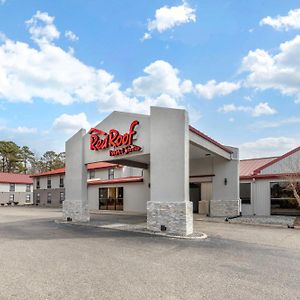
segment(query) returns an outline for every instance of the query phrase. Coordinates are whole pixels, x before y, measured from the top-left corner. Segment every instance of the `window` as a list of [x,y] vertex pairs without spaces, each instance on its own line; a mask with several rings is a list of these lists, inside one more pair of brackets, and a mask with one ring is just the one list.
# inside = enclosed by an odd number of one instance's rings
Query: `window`
[[[295,215],[300,213],[299,209],[298,201],[296,200],[289,182],[283,182],[285,181],[281,182],[274,182],[270,183],[271,208],[271,214],[285,214],[284,212],[286,209],[290,213],[293,211]],[[300,182],[298,182],[296,186],[297,190],[300,190]]]
[[108,178],[109,180],[114,179],[114,169],[109,169],[108,172]]
[[10,192],[14,192],[15,190],[15,185],[16,184],[12,183],[10,185]]
[[26,192],[31,192],[31,186],[32,185],[28,184],[26,186]]
[[95,177],[95,170],[90,170],[89,175],[89,179],[94,179]]
[[26,203],[30,203],[31,197],[31,195],[30,194],[26,194],[26,198],[25,201]]
[[64,192],[60,192],[60,204],[65,200],[65,196]]
[[40,189],[40,178],[37,178],[36,187],[38,189]]
[[36,195],[36,204],[39,204],[40,202],[40,195],[38,192]]
[[51,204],[51,193],[48,193],[47,196],[47,203],[50,204]]
[[11,203],[14,202],[14,194],[10,194],[9,199],[10,204]]
[[251,183],[240,183],[240,197],[243,205],[244,204],[251,204]]
[[48,189],[51,188],[51,177],[48,177],[47,180],[47,187]]
[[59,184],[60,188],[62,188],[64,187],[64,176],[62,175],[60,175],[60,186]]

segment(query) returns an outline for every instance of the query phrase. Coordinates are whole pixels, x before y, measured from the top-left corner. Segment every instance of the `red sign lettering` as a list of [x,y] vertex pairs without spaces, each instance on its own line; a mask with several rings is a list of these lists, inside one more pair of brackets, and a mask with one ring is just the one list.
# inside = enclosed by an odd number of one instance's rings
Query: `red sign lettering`
[[[107,133],[103,131],[96,128],[91,128],[89,132],[90,136],[90,150],[95,151],[107,149],[113,147],[114,149],[109,151],[109,156],[114,156],[126,154],[133,152],[141,151],[142,148],[139,146],[133,145],[133,138],[136,133],[135,128],[140,122],[136,120],[130,124],[129,132],[122,135],[116,129],[112,129]],[[120,149],[115,149],[115,148],[119,148]],[[119,147],[124,147],[120,148]]]

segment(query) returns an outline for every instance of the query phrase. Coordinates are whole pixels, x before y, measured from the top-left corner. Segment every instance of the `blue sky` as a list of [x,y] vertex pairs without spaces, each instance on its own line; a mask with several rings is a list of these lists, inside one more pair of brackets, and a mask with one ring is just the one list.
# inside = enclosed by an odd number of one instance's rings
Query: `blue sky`
[[38,154],[50,149],[60,151],[64,150],[64,141],[80,127],[88,127],[100,121],[113,110],[121,110],[147,113],[150,105],[156,105],[186,108],[190,114],[190,122],[196,127],[222,143],[239,147],[242,157],[272,156],[281,154],[299,145],[300,107],[300,1],[240,1],[170,1],[124,0],[98,1],[86,0],[66,1],[0,0],[0,139],[11,139],[20,145],[30,145]]

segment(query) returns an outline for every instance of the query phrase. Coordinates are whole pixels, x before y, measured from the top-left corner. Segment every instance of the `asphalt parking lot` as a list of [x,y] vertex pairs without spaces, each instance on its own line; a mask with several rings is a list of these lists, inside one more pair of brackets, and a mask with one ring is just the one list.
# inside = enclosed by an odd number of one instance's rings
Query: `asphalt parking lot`
[[243,299],[300,299],[299,287],[300,261],[300,230],[245,225],[196,222],[195,228],[208,234],[209,238],[205,240],[180,240],[144,234],[97,228],[60,224],[53,222],[62,215],[58,210],[50,209],[14,207],[0,207],[0,260],[1,280],[0,299]]

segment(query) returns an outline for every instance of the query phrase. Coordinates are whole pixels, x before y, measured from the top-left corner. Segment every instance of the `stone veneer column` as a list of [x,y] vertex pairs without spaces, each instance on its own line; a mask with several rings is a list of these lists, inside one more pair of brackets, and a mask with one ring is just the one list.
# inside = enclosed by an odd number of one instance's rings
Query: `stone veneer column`
[[90,220],[90,216],[88,207],[87,188],[87,172],[86,167],[84,161],[84,140],[83,138],[86,133],[85,129],[82,129],[66,142],[66,171],[65,178],[66,198],[63,204],[63,215],[64,219],[71,218],[73,221],[86,222]]
[[192,204],[189,200],[189,131],[188,116],[185,110],[151,107],[150,122],[150,182],[151,186],[150,193],[150,200],[147,204],[147,226],[148,230],[157,231],[161,231],[161,225],[166,226],[166,232],[171,234],[186,235],[193,233],[193,219]]

